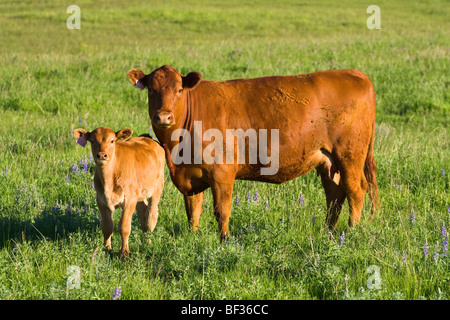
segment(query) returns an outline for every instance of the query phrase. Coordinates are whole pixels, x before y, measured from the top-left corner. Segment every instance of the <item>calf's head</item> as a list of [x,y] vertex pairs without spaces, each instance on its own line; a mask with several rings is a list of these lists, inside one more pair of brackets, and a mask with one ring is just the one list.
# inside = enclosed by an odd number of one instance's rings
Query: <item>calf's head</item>
[[187,90],[191,90],[196,87],[201,80],[202,76],[199,72],[191,72],[185,76],[180,73],[168,65],[164,65],[146,76],[140,69],[133,69],[128,72],[128,76],[131,83],[141,90],[147,88],[148,90],[149,115],[152,121],[152,125],[159,129],[166,129],[175,125],[182,114],[183,110],[185,93]]
[[100,166],[107,165],[114,156],[115,152],[116,145],[116,141],[121,140],[126,140],[132,135],[133,131],[127,128],[119,130],[118,132],[114,132],[112,129],[105,127],[100,127],[90,132],[80,128],[74,130],[73,133],[76,139],[77,139],[77,143],[84,147],[87,143],[89,141],[91,145],[92,154],[96,164]]

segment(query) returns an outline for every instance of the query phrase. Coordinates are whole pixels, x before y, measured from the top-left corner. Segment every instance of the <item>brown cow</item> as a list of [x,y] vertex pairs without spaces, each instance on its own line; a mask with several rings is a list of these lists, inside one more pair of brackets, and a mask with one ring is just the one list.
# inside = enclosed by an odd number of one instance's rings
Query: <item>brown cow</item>
[[[184,196],[187,215],[193,230],[197,229],[202,208],[203,191],[211,186],[214,204],[214,211],[223,239],[229,235],[228,226],[231,208],[233,186],[235,179],[261,181],[280,184],[316,169],[325,190],[328,210],[326,222],[331,229],[335,228],[344,200],[348,199],[350,209],[349,226],[359,223],[365,195],[368,188],[372,206],[372,219],[378,204],[375,160],[373,154],[376,106],[373,86],[368,76],[357,70],[329,70],[304,75],[282,76],[273,76],[251,79],[240,79],[225,81],[205,81],[199,72],[191,72],[185,76],[166,64],[147,75],[135,68],[128,72],[129,80],[140,89],[148,88],[149,113],[156,136],[164,146],[171,179]],[[237,144],[233,138],[231,145],[227,144],[220,148],[220,138],[212,149],[205,141],[197,142],[190,137],[197,135],[211,141],[211,132],[224,134],[229,130],[236,132],[240,129],[249,136],[244,145],[249,150],[244,162],[236,160],[240,157]],[[258,132],[259,145],[267,156],[252,162],[252,144],[249,137],[252,129]],[[180,154],[173,156],[179,151],[181,143],[190,144],[192,150],[183,149],[185,159],[190,157],[192,161],[174,162]],[[272,174],[262,174],[262,170],[268,167],[267,159],[270,152],[277,171]],[[216,161],[198,161],[198,155],[212,150],[211,155]],[[219,161],[226,157],[226,151],[234,147],[234,163]],[[261,129],[270,130],[272,136],[279,139],[262,140]],[[184,134],[179,134],[177,129],[185,129]],[[200,134],[195,132],[196,127],[201,129]]]
[[111,250],[111,236],[113,232],[113,224],[112,215],[116,208],[122,207],[122,216],[119,222],[119,232],[122,238],[121,256],[129,255],[128,240],[131,229],[132,214],[136,208],[143,233],[154,230],[158,216],[158,205],[164,184],[164,151],[158,143],[150,138],[145,136],[135,137],[123,142],[118,140],[127,140],[132,134],[132,129],[123,129],[117,132],[105,127],[101,127],[89,132],[83,129],[75,129],[73,133],[78,143],[84,147],[88,140],[91,144],[92,154],[95,160],[96,166],[94,178],[94,184],[97,195],[96,199],[101,216],[104,245]]

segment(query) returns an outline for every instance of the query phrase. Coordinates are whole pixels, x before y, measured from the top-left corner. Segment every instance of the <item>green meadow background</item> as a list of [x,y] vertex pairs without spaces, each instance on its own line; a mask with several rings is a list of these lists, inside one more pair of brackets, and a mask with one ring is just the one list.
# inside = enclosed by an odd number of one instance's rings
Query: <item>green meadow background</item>
[[[18,1],[0,0],[0,299],[112,299],[116,287],[121,287],[120,299],[427,299],[448,299],[450,278],[447,246],[450,209],[450,99],[449,95],[450,9],[448,1],[265,1],[180,1]],[[372,79],[377,97],[377,120],[374,152],[378,168],[378,182],[381,207],[373,221],[369,223],[370,210],[367,198],[360,225],[351,229],[347,228],[348,206],[344,207],[337,230],[331,234],[324,226],[326,212],[324,191],[315,172],[281,185],[241,181],[235,183],[229,241],[220,244],[210,190],[206,191],[199,231],[195,233],[189,231],[183,199],[167,175],[158,224],[148,245],[134,217],[130,243],[131,257],[123,263],[118,256],[121,240],[115,228],[112,255],[103,250],[99,215],[92,186],[94,165],[89,159],[90,150],[77,145],[71,131],[78,126],[91,130],[99,126],[133,129],[136,135],[149,132],[151,124],[147,112],[146,93],[134,88],[127,79],[127,70],[138,67],[147,73],[167,63],[181,72],[200,71],[205,79],[218,80],[307,73],[320,70],[354,68],[361,70]],[[81,30],[71,30],[66,27],[68,5],[74,4],[81,8]],[[381,30],[367,29],[367,6],[377,4],[381,10]],[[73,275],[70,266],[79,271],[79,289],[70,286]],[[118,209],[115,216],[116,223],[122,214]]]

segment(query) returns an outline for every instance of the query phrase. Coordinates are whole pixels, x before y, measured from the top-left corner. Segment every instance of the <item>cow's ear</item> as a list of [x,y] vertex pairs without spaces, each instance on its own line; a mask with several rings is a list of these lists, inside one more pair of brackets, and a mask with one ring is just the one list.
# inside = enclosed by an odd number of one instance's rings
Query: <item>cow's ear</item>
[[128,128],[123,128],[125,129],[122,129],[117,132],[116,131],[116,136],[117,140],[122,140],[124,141],[130,138],[133,132],[133,130]]
[[192,89],[198,85],[202,78],[202,74],[198,72],[191,72],[185,76],[182,77],[182,84],[183,88]]
[[147,87],[148,83],[147,82],[147,76],[139,69],[132,69],[128,71],[128,77],[131,83],[141,90]]
[[89,134],[91,134],[84,129],[80,128],[79,129],[75,129],[73,132],[75,138],[77,139],[77,143],[84,147],[86,146],[87,142],[89,139]]

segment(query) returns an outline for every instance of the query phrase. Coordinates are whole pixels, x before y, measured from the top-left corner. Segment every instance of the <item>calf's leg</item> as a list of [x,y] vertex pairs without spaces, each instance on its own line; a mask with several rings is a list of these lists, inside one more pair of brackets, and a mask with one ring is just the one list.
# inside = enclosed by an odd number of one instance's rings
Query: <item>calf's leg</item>
[[111,250],[111,238],[113,231],[113,226],[114,228],[112,216],[113,210],[99,201],[97,199],[97,202],[101,217],[101,221],[102,231],[104,239],[104,243],[105,247],[109,250]]
[[164,185],[164,180],[162,176],[158,185],[153,193],[151,198],[147,201],[149,201],[149,212],[147,218],[147,224],[150,231],[152,232],[156,226],[158,218],[158,206],[162,193]]
[[122,238],[122,242],[121,255],[125,256],[129,254],[128,240],[131,230],[132,215],[136,207],[136,201],[128,201],[123,205],[122,209],[123,211],[122,216],[119,222],[118,228]]
[[[161,191],[156,192],[149,198],[145,201],[137,202],[136,209],[140,223],[143,233],[152,232],[157,224],[158,214],[158,205],[161,195]],[[149,237],[147,242],[151,243],[151,239]]]
[[149,231],[149,227],[147,221],[148,221],[149,211],[149,202],[152,198],[146,199],[148,200],[138,202],[136,205],[136,209],[138,217],[141,227],[143,233],[145,233]]

